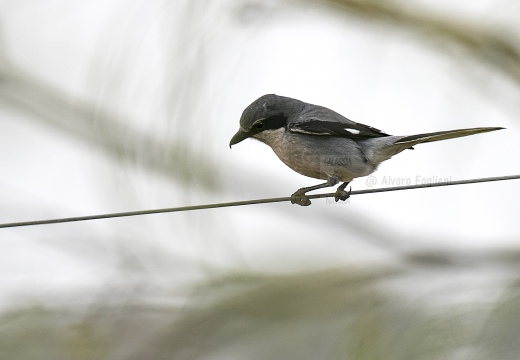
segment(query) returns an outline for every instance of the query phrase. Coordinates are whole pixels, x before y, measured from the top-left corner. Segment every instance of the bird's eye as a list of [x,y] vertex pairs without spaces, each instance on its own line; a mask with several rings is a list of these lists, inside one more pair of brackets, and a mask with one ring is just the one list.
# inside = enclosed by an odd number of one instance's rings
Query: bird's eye
[[255,128],[260,129],[264,128],[264,122],[260,121],[262,122],[257,122],[259,123],[255,124]]

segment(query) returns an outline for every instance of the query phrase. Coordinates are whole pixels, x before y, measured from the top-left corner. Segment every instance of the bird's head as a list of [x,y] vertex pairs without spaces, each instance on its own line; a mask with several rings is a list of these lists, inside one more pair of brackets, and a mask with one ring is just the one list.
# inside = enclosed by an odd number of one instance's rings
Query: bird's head
[[290,117],[298,112],[303,107],[303,103],[297,100],[272,94],[268,94],[259,98],[249,105],[243,112],[240,121],[240,128],[237,133],[233,136],[230,142],[230,147],[250,137],[264,142],[268,139],[270,131],[275,131],[286,127]]

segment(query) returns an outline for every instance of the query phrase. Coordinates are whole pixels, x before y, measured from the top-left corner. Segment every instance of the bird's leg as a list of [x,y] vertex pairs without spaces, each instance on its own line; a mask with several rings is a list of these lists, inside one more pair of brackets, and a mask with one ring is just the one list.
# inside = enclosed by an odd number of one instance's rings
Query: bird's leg
[[344,190],[350,182],[345,182],[338,187],[334,197],[336,202],[337,202],[340,200],[344,201],[348,199],[350,197],[351,189],[348,192]]
[[291,195],[291,204],[297,204],[303,206],[309,206],[311,203],[310,199],[305,195],[307,192],[336,185],[339,181],[337,177],[329,177],[327,182],[313,186],[301,188],[297,190],[294,194]]

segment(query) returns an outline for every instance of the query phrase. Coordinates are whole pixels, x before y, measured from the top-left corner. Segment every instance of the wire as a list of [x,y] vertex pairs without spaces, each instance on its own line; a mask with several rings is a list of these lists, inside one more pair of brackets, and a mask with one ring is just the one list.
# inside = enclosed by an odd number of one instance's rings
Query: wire
[[[146,215],[164,213],[180,212],[198,210],[239,206],[281,202],[291,201],[291,197],[279,197],[277,198],[271,198],[242,201],[208,204],[169,208],[124,212],[64,218],[18,222],[0,224],[0,228],[20,227],[61,223],[104,219],[111,218],[125,217]],[[381,188],[352,191],[349,195],[356,195],[385,192],[407,190],[469,184],[491,182],[509,180],[520,179],[520,175],[512,175],[510,176],[493,177],[441,182],[392,187]],[[335,193],[323,193],[325,194],[306,195],[310,199],[334,197]]]

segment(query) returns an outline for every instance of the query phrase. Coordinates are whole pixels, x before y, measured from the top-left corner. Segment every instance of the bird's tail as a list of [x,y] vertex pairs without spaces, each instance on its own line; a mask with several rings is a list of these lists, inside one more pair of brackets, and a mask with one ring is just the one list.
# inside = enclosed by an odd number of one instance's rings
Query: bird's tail
[[405,136],[393,136],[373,138],[365,141],[373,146],[367,146],[365,149],[365,153],[369,161],[375,164],[378,164],[407,149],[410,149],[417,144],[444,140],[498,130],[503,129],[502,127],[483,127],[479,128],[461,129]]
[[402,138],[394,143],[396,145],[409,145],[411,146],[422,143],[438,141],[461,137],[487,132],[499,130],[505,128],[499,127],[481,127],[479,128],[460,129],[456,130],[444,131],[422,134],[407,136],[402,137]]

